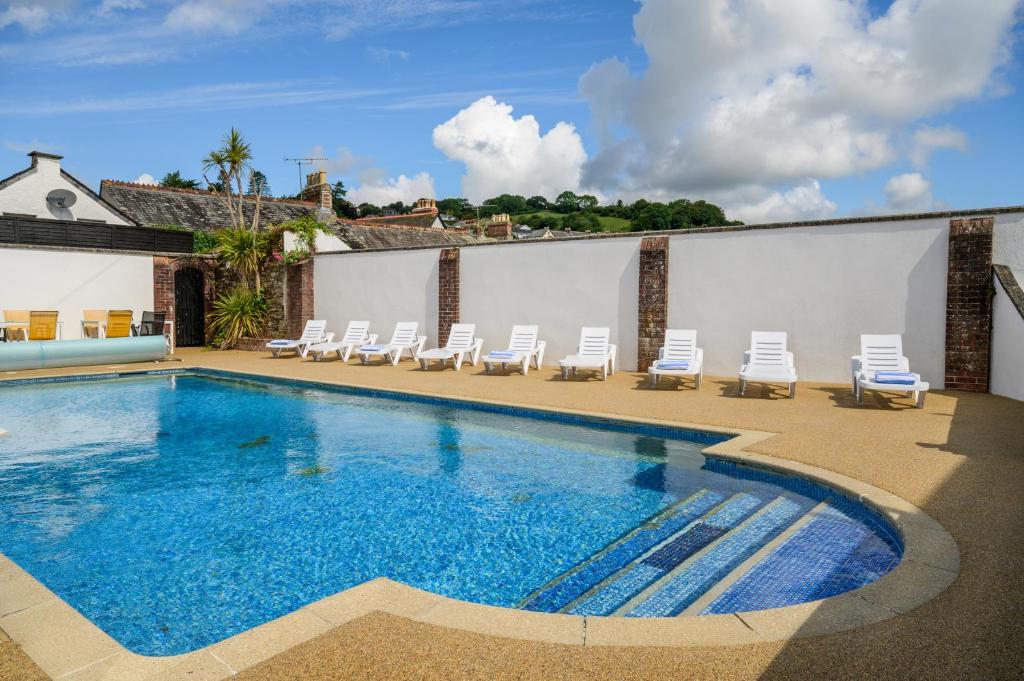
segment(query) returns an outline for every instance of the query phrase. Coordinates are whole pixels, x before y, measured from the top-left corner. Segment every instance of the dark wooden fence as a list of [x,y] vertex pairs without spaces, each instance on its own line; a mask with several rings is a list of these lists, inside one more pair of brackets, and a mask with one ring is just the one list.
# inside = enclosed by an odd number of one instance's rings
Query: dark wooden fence
[[0,244],[95,248],[117,250],[180,253],[191,253],[193,249],[193,236],[192,232],[97,223],[0,216]]

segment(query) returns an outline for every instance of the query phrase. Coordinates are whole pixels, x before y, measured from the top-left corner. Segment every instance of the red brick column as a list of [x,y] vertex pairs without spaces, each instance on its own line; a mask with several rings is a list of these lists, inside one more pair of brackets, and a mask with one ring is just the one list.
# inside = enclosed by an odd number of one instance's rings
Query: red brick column
[[448,248],[440,250],[439,259],[438,296],[438,347],[444,346],[448,339],[451,325],[459,322],[460,310],[460,278],[459,274],[460,252],[459,248]]
[[285,289],[285,326],[288,338],[297,338],[301,337],[306,322],[314,318],[314,259],[310,258],[300,263],[287,266]]
[[664,336],[667,325],[668,299],[668,273],[669,237],[644,237],[641,242],[639,265],[638,334],[638,348],[637,371],[645,371],[658,357],[658,352],[664,341]]
[[[189,266],[203,271],[203,292],[204,303],[203,310],[205,316],[210,314],[216,293],[216,264],[214,259],[208,257],[184,256],[175,257],[167,256],[153,256],[154,303],[153,310],[157,312],[164,312],[166,320],[175,321],[176,317],[175,304],[175,275],[178,270]],[[206,337],[209,342],[209,334],[207,330]]]
[[945,388],[979,392],[988,392],[992,313],[992,253],[994,218],[951,219],[949,232],[945,353]]

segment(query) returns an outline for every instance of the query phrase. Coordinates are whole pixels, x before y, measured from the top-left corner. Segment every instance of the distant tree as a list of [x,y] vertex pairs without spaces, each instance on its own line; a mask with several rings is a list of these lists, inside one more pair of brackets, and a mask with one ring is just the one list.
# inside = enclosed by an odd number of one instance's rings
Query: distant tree
[[598,206],[598,202],[597,198],[591,195],[585,195],[577,196],[577,208],[584,211],[591,210]]
[[672,213],[668,206],[661,203],[647,203],[640,211],[635,213],[632,222],[632,231],[661,230],[671,228]]
[[555,203],[555,209],[561,213],[568,213],[575,212],[579,207],[577,194],[569,190],[561,192],[556,198]]
[[598,216],[591,212],[577,212],[566,215],[562,220],[562,228],[577,231],[585,231],[590,232],[601,231],[602,227]]
[[258,170],[253,170],[250,175],[246,194],[250,196],[272,196],[269,182],[264,174]]
[[473,213],[474,209],[471,203],[466,198],[446,198],[437,202],[437,206],[439,213],[451,215],[456,217],[460,217],[466,213]]
[[173,188],[192,189],[199,189],[200,183],[196,180],[183,178],[179,170],[175,170],[166,174],[159,182],[160,186]]
[[352,219],[358,218],[360,214],[357,207],[343,197],[348,193],[342,181],[338,181],[331,187],[332,204],[332,208],[336,216]]
[[361,203],[357,208],[360,217],[376,216],[381,215],[382,211],[380,207],[369,203]]
[[401,201],[397,201],[383,207],[384,210],[388,210],[392,211],[396,214],[402,215],[403,214],[408,214],[411,210],[411,206],[407,206]]
[[546,198],[539,195],[529,197],[526,201],[527,208],[533,211],[543,211],[549,209],[550,205]]
[[519,195],[502,194],[486,200],[481,207],[481,216],[485,206],[491,209],[491,214],[500,213],[514,214],[523,213],[528,210],[526,199]]

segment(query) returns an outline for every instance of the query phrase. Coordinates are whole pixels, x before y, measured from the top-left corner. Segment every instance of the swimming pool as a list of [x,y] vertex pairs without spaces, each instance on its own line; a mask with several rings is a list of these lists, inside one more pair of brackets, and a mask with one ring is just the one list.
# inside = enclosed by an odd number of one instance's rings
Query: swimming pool
[[722,435],[507,409],[204,372],[181,372],[102,380],[48,382],[0,388],[0,424],[11,433],[0,440],[0,550],[129,649],[148,655],[176,654],[205,646],[379,575],[454,598],[537,611],[637,617],[732,612],[782,606],[837,594],[875,580],[898,564],[902,548],[897,533],[874,512],[832,490],[801,480],[701,456],[701,449],[723,439]]

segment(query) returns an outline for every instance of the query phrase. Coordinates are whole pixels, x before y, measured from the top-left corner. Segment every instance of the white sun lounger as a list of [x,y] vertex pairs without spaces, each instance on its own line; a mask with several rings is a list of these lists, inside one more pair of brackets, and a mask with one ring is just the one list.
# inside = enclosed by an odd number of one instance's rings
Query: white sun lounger
[[788,384],[790,398],[795,397],[797,377],[792,353],[787,351],[787,334],[783,332],[760,332],[756,331],[751,333],[751,349],[744,353],[744,362],[739,372],[740,394],[744,396],[747,382]]
[[570,374],[575,375],[578,369],[595,369],[601,371],[602,379],[606,381],[608,374],[614,374],[616,350],[616,346],[609,343],[610,330],[606,327],[582,327],[577,353],[566,357],[558,362],[561,368],[563,380],[568,379]]
[[356,349],[362,363],[367,365],[373,357],[384,357],[393,365],[397,365],[403,353],[408,350],[413,360],[417,359],[418,354],[422,349],[427,339],[425,335],[417,335],[418,322],[398,322],[395,327],[390,341],[386,344],[380,344],[370,343],[363,345]]
[[279,357],[281,353],[287,350],[293,351],[301,357],[305,357],[309,346],[315,344],[332,341],[334,333],[326,333],[326,320],[310,320],[306,322],[301,338],[296,340],[280,339],[272,340],[265,345],[269,349],[274,357]]
[[377,334],[369,334],[368,330],[370,323],[366,321],[350,321],[341,340],[315,344],[308,346],[308,352],[316,362],[332,352],[336,352],[339,359],[343,362],[347,362],[355,348],[362,345],[376,343]]
[[665,335],[665,343],[659,352],[659,358],[649,367],[650,386],[655,387],[660,376],[692,377],[695,382],[695,388],[699,388],[702,380],[702,370],[703,350],[697,347],[697,330],[690,330],[668,329]]
[[447,342],[445,347],[431,349],[417,353],[417,357],[423,370],[427,370],[431,361],[439,361],[443,370],[446,363],[451,360],[457,372],[468,354],[471,363],[475,366],[479,360],[479,356],[482,349],[482,339],[475,337],[475,324],[457,323],[452,324]]
[[538,325],[514,325],[511,334],[507,349],[492,351],[485,356],[483,360],[486,372],[490,373],[495,365],[500,365],[504,371],[510,366],[520,366],[523,374],[527,375],[532,360],[537,368],[541,366],[546,345],[544,341],[537,341],[539,330]]
[[903,355],[901,335],[861,335],[861,354],[851,357],[851,364],[853,391],[858,405],[863,404],[863,394],[865,390],[901,393],[905,395],[913,393],[916,408],[923,408],[929,384],[921,380],[921,375],[910,372],[908,358]]

